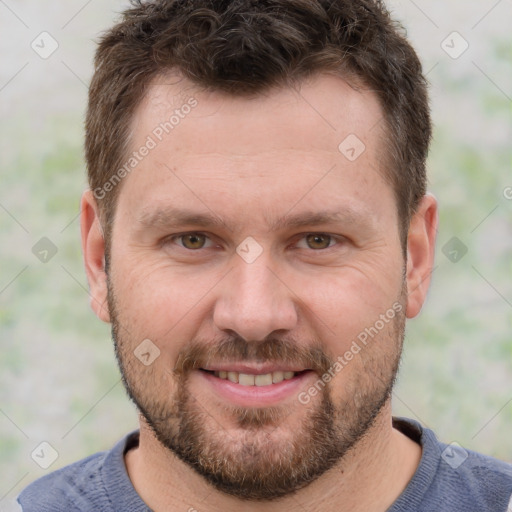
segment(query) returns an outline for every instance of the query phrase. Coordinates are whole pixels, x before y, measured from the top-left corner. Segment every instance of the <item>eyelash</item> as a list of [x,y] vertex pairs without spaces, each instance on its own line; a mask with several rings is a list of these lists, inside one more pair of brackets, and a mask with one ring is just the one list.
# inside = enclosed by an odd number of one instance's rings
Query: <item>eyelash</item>
[[[176,243],[181,248],[189,252],[199,252],[200,250],[212,248],[215,245],[211,238],[206,233],[198,232],[185,232],[187,233],[178,234],[164,240],[164,245],[169,242]],[[308,232],[300,235],[298,239],[300,241],[305,240],[309,236],[325,236],[330,238],[330,244],[328,247],[321,249],[312,249],[307,247],[297,248],[300,249],[308,249],[314,252],[325,252],[346,241],[344,237],[322,232]],[[210,242],[210,246],[204,247],[197,249],[190,249],[179,243],[177,241],[191,235],[200,235],[205,237]]]

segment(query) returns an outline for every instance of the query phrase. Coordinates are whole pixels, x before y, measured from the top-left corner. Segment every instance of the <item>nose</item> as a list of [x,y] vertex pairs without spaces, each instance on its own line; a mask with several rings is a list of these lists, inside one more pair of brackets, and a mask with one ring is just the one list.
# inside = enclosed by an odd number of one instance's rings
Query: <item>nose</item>
[[232,331],[248,341],[255,341],[262,340],[275,331],[290,330],[296,326],[298,320],[295,297],[293,293],[286,285],[275,270],[270,269],[267,258],[261,257],[253,263],[247,263],[240,258],[235,263],[235,267],[228,275],[222,284],[222,288],[215,304],[213,320],[217,328],[223,331]]

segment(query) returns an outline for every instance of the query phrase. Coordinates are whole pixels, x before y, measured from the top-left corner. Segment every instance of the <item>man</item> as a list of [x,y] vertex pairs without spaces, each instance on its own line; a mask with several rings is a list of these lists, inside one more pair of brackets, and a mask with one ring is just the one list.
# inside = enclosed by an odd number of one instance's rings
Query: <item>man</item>
[[86,150],[90,187],[82,199],[82,243],[93,309],[101,320],[111,323],[116,352],[126,389],[140,412],[140,430],[127,436],[108,452],[97,454],[36,481],[19,496],[24,511],[221,511],[506,511],[512,492],[512,467],[502,462],[438,442],[432,431],[411,420],[392,418],[390,398],[400,359],[406,318],[416,317],[425,301],[433,263],[437,216],[437,200],[426,191],[425,163],[431,132],[426,86],[417,57],[379,2],[331,0],[196,1],[164,0],[138,3],[103,38],[98,49],[86,123]]

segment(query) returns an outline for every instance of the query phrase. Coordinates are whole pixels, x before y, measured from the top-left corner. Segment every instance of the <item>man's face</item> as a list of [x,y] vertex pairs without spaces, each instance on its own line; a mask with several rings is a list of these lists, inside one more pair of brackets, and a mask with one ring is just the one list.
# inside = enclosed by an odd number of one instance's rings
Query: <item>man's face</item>
[[[388,402],[400,355],[405,317],[406,288],[395,201],[392,189],[382,178],[381,110],[373,93],[353,90],[340,79],[325,75],[303,84],[299,92],[287,88],[249,99],[185,89],[186,81],[160,80],[152,86],[133,119],[132,152],[147,144],[148,135],[158,143],[122,182],[112,235],[109,268],[109,307],[118,356],[127,389],[161,443],[223,491],[245,499],[272,499],[302,488],[334,465],[359,440]],[[192,96],[197,103],[192,109],[184,109],[168,134],[154,129],[167,120]]]

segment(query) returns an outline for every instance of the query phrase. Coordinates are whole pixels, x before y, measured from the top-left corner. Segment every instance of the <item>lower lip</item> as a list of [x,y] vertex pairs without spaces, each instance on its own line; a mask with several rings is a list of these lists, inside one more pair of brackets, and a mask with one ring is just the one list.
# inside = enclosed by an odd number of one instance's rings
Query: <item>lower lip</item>
[[226,379],[222,379],[206,371],[198,370],[197,372],[217,394],[236,405],[246,407],[263,407],[277,404],[290,397],[297,397],[299,393],[303,390],[308,382],[314,375],[314,371],[305,371],[298,374],[291,379],[282,381],[279,383],[263,386],[244,386],[230,381]]

